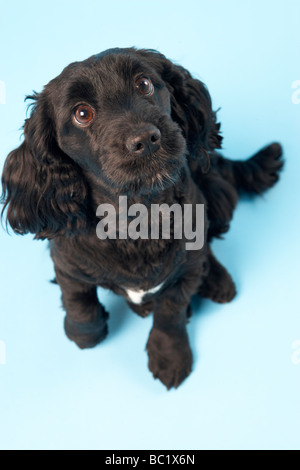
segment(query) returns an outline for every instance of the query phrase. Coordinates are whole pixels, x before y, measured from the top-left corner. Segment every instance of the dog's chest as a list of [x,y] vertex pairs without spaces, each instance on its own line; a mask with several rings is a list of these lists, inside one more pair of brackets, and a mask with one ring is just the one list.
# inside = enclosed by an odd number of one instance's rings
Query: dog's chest
[[128,289],[124,288],[131,302],[135,303],[136,304],[141,304],[143,301],[145,295],[157,293],[162,287],[164,283],[162,283],[158,285],[149,290],[138,290]]

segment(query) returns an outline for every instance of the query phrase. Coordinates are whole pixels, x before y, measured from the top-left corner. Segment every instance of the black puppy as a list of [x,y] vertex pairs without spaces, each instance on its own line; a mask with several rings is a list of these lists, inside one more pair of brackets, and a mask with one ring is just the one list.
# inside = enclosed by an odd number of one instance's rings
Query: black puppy
[[[29,97],[35,100],[30,118],[25,121],[23,143],[7,157],[2,178],[4,211],[7,207],[7,220],[15,232],[23,234],[30,232],[38,239],[49,239],[57,280],[62,292],[62,302],[66,311],[65,328],[67,336],[81,348],[93,347],[107,335],[107,314],[97,298],[97,286],[108,288],[125,297],[133,310],[143,316],[153,310],[153,326],[147,344],[150,371],[169,388],[178,386],[191,371],[192,359],[186,328],[191,298],[196,293],[221,303],[231,301],[235,294],[234,284],[229,274],[214,257],[209,246],[209,241],[227,231],[240,190],[258,194],[276,183],[282,164],[282,147],[275,142],[246,161],[229,161],[214,151],[221,147],[220,126],[212,109],[210,96],[203,83],[192,78],[187,70],[172,63],[157,51],[129,49],[110,49],[81,62],[72,63],[40,93]],[[116,236],[100,239],[95,232],[100,219],[96,215],[97,207],[104,203],[112,206],[120,218],[119,196],[126,196],[128,206],[138,203],[149,209],[153,204],[180,205],[205,205],[204,220],[204,243],[201,249],[186,249],[187,236],[174,237],[175,223],[173,216],[169,238],[121,238],[117,227]],[[133,218],[126,214],[126,222]]]

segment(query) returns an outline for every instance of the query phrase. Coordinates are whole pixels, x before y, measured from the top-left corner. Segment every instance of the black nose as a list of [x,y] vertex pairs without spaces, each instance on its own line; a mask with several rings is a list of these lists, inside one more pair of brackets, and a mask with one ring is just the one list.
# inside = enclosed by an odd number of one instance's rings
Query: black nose
[[150,155],[159,150],[160,146],[161,138],[161,134],[158,128],[152,125],[150,125],[139,129],[132,135],[126,140],[126,147],[131,153],[142,156]]

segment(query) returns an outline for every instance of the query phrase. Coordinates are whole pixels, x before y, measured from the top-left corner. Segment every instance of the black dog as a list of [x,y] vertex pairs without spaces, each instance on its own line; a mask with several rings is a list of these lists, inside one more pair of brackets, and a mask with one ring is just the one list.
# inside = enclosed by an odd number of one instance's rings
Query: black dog
[[[97,298],[97,286],[108,288],[125,297],[134,311],[143,316],[153,310],[153,326],[147,344],[150,371],[169,388],[178,386],[191,371],[192,359],[186,328],[192,296],[197,293],[216,302],[230,302],[235,294],[235,286],[229,274],[214,257],[209,246],[209,241],[227,231],[240,191],[259,194],[276,183],[282,164],[282,150],[279,144],[273,143],[245,161],[229,161],[215,151],[221,147],[220,126],[212,109],[210,96],[203,83],[192,78],[187,70],[172,63],[157,51],[129,49],[111,49],[81,62],[72,63],[40,93],[29,97],[35,100],[30,118],[24,122],[24,143],[7,157],[2,177],[4,210],[7,207],[7,220],[15,232],[23,234],[30,232],[38,239],[49,239],[58,284],[62,291],[63,306],[66,311],[65,328],[67,336],[81,348],[93,347],[107,336],[107,314]],[[173,220],[170,239],[114,238],[98,239],[95,229],[100,220],[96,216],[97,207],[105,202],[111,204],[119,215],[119,196],[128,196],[128,205],[139,203],[148,208],[153,204],[205,205],[204,235],[205,241],[201,250],[186,250],[186,237],[175,238]]]

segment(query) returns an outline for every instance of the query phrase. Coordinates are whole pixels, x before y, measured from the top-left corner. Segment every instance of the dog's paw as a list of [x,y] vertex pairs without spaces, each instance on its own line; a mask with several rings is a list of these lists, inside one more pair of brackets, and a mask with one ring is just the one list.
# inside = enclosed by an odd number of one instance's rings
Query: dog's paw
[[135,304],[129,301],[128,300],[128,304],[131,309],[140,316],[144,318],[150,314],[152,312],[153,308],[153,303],[152,301],[142,304]]
[[173,387],[177,388],[191,372],[192,364],[192,354],[189,345],[187,335],[185,335],[179,339],[171,337],[165,333],[157,329],[153,328],[150,334],[146,347],[149,359],[148,366],[154,377],[159,379],[167,388],[168,390]]
[[108,315],[104,308],[102,307],[96,318],[93,322],[85,323],[76,322],[71,319],[68,315],[65,317],[64,324],[65,332],[67,336],[70,340],[75,342],[80,349],[92,348],[104,340],[108,333],[108,329],[107,322]]
[[236,294],[236,288],[234,283],[231,277],[227,271],[220,263],[214,265],[208,275],[203,282],[199,289],[198,293],[203,297],[208,298],[213,301],[217,303],[226,303],[232,301]]

